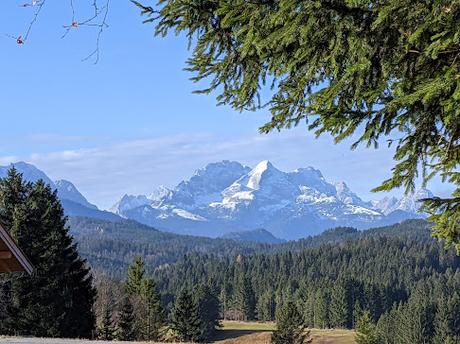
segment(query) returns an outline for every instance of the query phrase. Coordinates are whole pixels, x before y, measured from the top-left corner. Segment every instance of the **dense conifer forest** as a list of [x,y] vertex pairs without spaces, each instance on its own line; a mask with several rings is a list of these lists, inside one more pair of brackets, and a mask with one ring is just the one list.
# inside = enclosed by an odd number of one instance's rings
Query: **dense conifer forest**
[[458,318],[460,311],[460,259],[453,250],[446,251],[443,246],[429,237],[429,225],[422,221],[408,221],[398,225],[362,233],[343,228],[330,231],[319,237],[320,246],[315,247],[313,238],[285,244],[275,248],[273,253],[259,253],[251,256],[221,257],[211,254],[193,253],[183,257],[175,264],[155,271],[159,289],[168,295],[173,295],[185,285],[192,287],[203,282],[214,286],[219,292],[222,317],[228,319],[274,321],[279,308],[293,301],[303,317],[304,324],[309,327],[322,328],[355,328],[367,321],[383,343],[454,343],[460,339],[460,326]]
[[155,229],[130,220],[115,222],[79,217],[71,217],[68,222],[71,231],[78,243],[79,250],[89,261],[93,269],[115,278],[123,278],[126,273],[128,267],[136,257],[142,256],[147,265],[147,270],[151,272],[156,268],[163,265],[174,263],[181,257],[188,253],[195,252],[201,253],[212,252],[217,255],[232,256],[239,254],[251,254],[269,249],[267,245],[263,245],[247,242],[238,242],[231,240],[179,235],[161,231]]
[[215,256],[224,257],[234,257],[238,255],[248,256],[260,253],[295,252],[328,244],[333,245],[368,237],[384,236],[389,237],[408,237],[415,241],[431,242],[428,223],[421,220],[406,221],[401,225],[396,225],[363,231],[348,227],[341,227],[328,230],[317,236],[310,236],[300,240],[287,242],[279,244],[262,244],[253,242],[224,239],[213,239],[204,237],[179,235],[158,230],[131,220],[126,220],[117,222],[81,217],[69,217],[68,222],[72,234],[78,243],[79,252],[88,259],[93,269],[115,278],[123,278],[131,262],[138,256],[142,256],[146,262],[147,270],[151,272],[160,266],[174,263],[180,258],[189,253],[211,253]]
[[[71,221],[74,231],[78,228],[77,238],[82,254],[87,257],[99,276],[109,276],[111,288],[123,289],[125,266],[132,262],[136,254],[145,257],[145,273],[151,277],[160,296],[165,322],[174,325],[175,319],[185,319],[200,324],[199,302],[187,305],[184,299],[198,300],[197,293],[204,288],[214,302],[206,303],[208,310],[203,313],[217,312],[214,319],[276,321],[292,303],[297,309],[288,312],[300,313],[302,320],[298,325],[313,328],[342,328],[357,329],[361,343],[399,343],[458,343],[460,332],[458,316],[460,312],[460,259],[453,249],[448,250],[430,236],[430,224],[422,220],[410,220],[391,226],[363,231],[344,227],[329,230],[318,236],[274,245],[268,245],[228,240],[181,236],[157,231],[133,222],[110,223],[74,217]],[[195,330],[183,336],[198,340],[200,331],[190,323],[181,325]],[[189,315],[181,317],[182,310]],[[143,235],[135,235],[141,230]]]

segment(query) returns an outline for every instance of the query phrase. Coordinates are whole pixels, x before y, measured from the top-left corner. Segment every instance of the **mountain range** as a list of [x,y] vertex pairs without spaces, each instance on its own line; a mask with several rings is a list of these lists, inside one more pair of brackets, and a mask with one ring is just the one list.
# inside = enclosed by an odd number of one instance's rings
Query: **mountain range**
[[321,172],[313,167],[300,168],[290,172],[285,172],[278,169],[269,161],[263,161],[251,168],[234,161],[222,161],[210,164],[196,171],[189,180],[183,181],[173,188],[160,186],[149,195],[124,195],[109,211],[102,211],[88,201],[71,182],[64,180],[53,181],[42,171],[30,164],[19,162],[8,166],[0,167],[0,178],[5,177],[9,168],[13,166],[23,174],[24,179],[32,182],[41,179],[56,189],[67,215],[72,216],[81,216],[112,221],[128,219],[162,230],[178,233],[214,237],[224,236],[244,239],[248,234],[236,233],[265,229],[274,235],[275,239],[296,239],[319,233],[326,229],[339,226],[351,226],[362,229],[390,224],[413,218],[423,218],[424,214],[418,212],[418,199],[433,196],[429,190],[421,189],[400,199],[393,197],[387,197],[378,201],[364,201],[343,182],[333,183],[326,181]]
[[343,182],[331,183],[326,180],[320,171],[312,167],[300,168],[290,172],[284,172],[278,169],[270,161],[263,161],[251,168],[234,161],[224,161],[210,164],[196,171],[190,179],[182,182],[173,188],[159,187],[149,195],[124,195],[110,210],[121,217],[134,220],[153,227],[178,233],[216,237],[232,232],[238,232],[264,228],[280,239],[296,239],[318,233],[328,228],[340,226],[351,226],[361,229],[391,224],[412,218],[423,218],[424,214],[418,213],[419,199],[433,196],[429,190],[421,189],[400,199],[392,197],[376,201],[364,201]]

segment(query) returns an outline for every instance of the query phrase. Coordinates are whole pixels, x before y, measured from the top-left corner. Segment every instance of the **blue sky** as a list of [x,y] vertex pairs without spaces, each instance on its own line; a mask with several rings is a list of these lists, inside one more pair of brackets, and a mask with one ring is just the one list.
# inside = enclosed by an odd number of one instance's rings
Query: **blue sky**
[[[24,2],[8,0],[0,2],[0,73],[2,80],[0,96],[0,113],[3,129],[0,138],[0,164],[23,160],[34,164],[55,179],[68,179],[75,183],[88,199],[103,208],[108,208],[123,194],[149,193],[160,184],[171,186],[192,174],[194,170],[210,162],[226,159],[236,160],[251,166],[262,160],[269,159],[282,170],[290,170],[298,167],[313,166],[320,169],[329,181],[345,180],[355,192],[365,198],[380,198],[384,196],[371,194],[369,190],[390,175],[392,151],[383,147],[379,151],[362,149],[350,152],[348,143],[337,146],[327,137],[316,140],[303,128],[266,135],[258,135],[257,128],[268,120],[270,114],[265,110],[253,113],[239,113],[227,107],[216,107],[214,96],[196,95],[191,92],[198,87],[189,80],[190,75],[183,70],[188,53],[185,39],[181,37],[154,38],[152,26],[144,25],[137,9],[127,0],[112,1],[108,19],[109,26],[101,37],[99,64],[94,65],[91,61],[81,62],[95,47],[97,29],[84,27],[73,30],[65,39],[61,39],[64,29],[71,21],[70,1],[47,1],[25,45],[19,46],[10,36],[23,35],[33,16],[33,8],[20,8]],[[90,12],[89,1],[77,1],[76,12],[78,19],[86,18]],[[436,193],[445,194],[448,187],[435,182],[431,187]]]

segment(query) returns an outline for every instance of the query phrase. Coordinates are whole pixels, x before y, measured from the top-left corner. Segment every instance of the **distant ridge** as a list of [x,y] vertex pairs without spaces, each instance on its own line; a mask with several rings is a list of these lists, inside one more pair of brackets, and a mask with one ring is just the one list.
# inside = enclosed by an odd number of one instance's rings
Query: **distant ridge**
[[255,230],[235,232],[231,232],[223,235],[221,238],[225,239],[229,239],[237,241],[243,241],[260,243],[273,244],[277,244],[285,242],[285,240],[277,238],[273,234],[268,231],[264,229],[255,229]]
[[53,181],[42,171],[33,165],[23,162],[19,162],[4,166],[0,166],[0,178],[4,178],[7,176],[8,170],[14,166],[23,176],[24,180],[31,182],[35,182],[41,179],[55,190],[56,190],[63,206],[66,215],[71,216],[82,216],[95,218],[104,220],[117,221],[122,219],[119,216],[110,212],[102,211],[88,201],[70,181],[63,180]]

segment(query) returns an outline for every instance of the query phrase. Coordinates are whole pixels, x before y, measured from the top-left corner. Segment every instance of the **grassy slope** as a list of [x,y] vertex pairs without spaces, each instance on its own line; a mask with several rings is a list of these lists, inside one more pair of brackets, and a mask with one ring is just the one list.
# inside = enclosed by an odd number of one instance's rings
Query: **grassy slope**
[[[223,322],[223,327],[219,332],[214,344],[270,344],[271,331],[276,327],[274,323],[238,322],[227,322]],[[311,332],[313,340],[313,344],[355,344],[353,331],[345,330],[321,330],[313,329]],[[37,338],[16,338],[0,337],[0,344],[11,344],[103,344],[112,342],[76,340]],[[132,344],[146,344],[148,343],[130,342]],[[117,342],[121,344],[124,343],[128,344],[128,342]]]
[[[275,327],[274,323],[241,322],[225,321],[216,339],[216,343],[221,344],[268,344],[270,341],[270,333]],[[354,336],[354,332],[349,330],[324,330],[312,329],[311,334],[313,339],[313,343],[318,344],[355,344]]]

